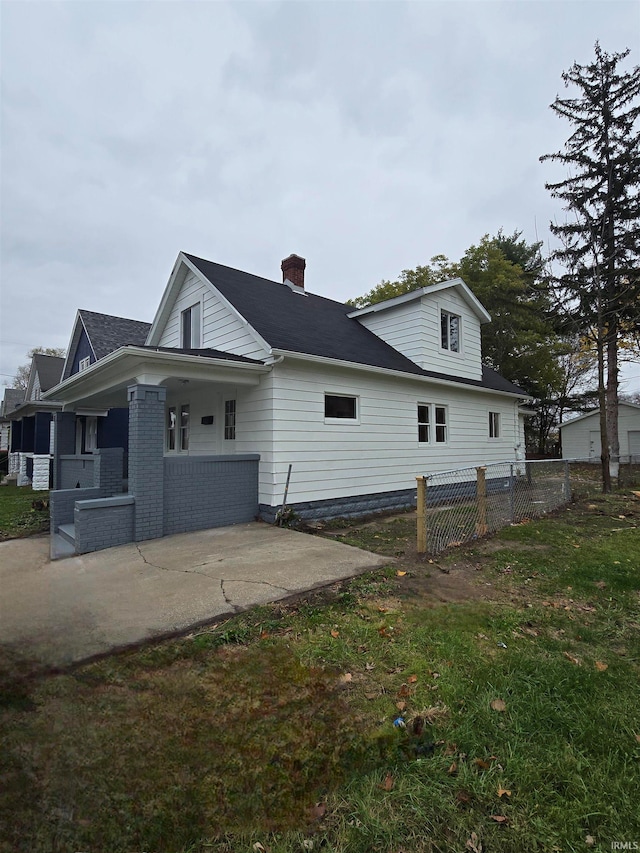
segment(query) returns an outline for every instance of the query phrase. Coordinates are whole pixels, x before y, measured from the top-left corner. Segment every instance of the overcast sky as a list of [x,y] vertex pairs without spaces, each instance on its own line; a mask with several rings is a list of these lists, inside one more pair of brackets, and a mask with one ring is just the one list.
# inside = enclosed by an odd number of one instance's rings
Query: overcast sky
[[[107,2],[18,2],[1,3],[2,108],[0,381],[9,380],[31,346],[67,346],[77,307],[151,322],[179,250],[281,281],[280,260],[294,251],[307,259],[306,286],[313,292],[343,301],[442,253],[455,261],[485,234],[520,229],[527,240],[549,240],[548,221],[565,215],[543,187],[555,174],[538,156],[561,149],[570,128],[548,108],[562,86],[561,71],[592,59],[595,39],[609,52],[632,48],[631,65],[640,62],[640,6],[636,0],[467,2]],[[623,391],[640,389],[640,364],[626,369]]]

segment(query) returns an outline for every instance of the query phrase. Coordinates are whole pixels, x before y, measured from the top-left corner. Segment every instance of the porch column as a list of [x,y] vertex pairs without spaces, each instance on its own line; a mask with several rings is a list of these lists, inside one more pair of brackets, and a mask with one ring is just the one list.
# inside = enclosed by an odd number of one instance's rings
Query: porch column
[[164,437],[166,389],[161,386],[136,384],[128,387],[129,415],[129,471],[128,475],[129,493],[135,497],[134,514],[134,542],[163,536]]
[[55,424],[54,431],[54,451],[53,474],[53,489],[57,490],[62,488],[62,468],[61,455],[75,455],[75,423],[76,417],[74,412],[55,412],[54,417]]

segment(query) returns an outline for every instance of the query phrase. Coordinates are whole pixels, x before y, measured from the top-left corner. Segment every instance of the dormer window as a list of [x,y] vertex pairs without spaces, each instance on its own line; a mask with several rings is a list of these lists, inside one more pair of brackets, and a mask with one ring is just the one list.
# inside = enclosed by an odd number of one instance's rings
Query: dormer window
[[91,363],[90,356],[88,356],[79,360],[78,368],[79,372],[83,371],[89,368]]
[[460,317],[447,311],[441,311],[441,348],[454,352],[460,352]]
[[201,345],[201,307],[199,302],[181,312],[181,347],[184,349],[198,349]]

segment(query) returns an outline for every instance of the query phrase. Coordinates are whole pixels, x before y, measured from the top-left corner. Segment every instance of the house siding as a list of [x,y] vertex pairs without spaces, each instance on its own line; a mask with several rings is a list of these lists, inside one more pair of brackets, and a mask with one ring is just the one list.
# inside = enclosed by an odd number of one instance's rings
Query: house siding
[[[470,379],[481,379],[481,327],[476,315],[455,291],[444,290],[380,312],[363,315],[357,318],[359,322],[424,369]],[[461,352],[454,353],[440,347],[440,314],[443,309],[461,317]]]
[[[293,465],[288,501],[294,503],[412,489],[417,475],[513,459],[520,439],[516,401],[508,398],[444,385],[436,385],[341,369],[310,370],[286,361],[273,370],[274,433],[271,469],[272,495],[261,489],[260,503],[273,505],[281,502],[288,466]],[[448,440],[447,444],[418,444],[417,403],[447,406]],[[325,392],[357,396],[359,423],[324,423],[324,396]],[[500,412],[501,418],[501,437],[490,440],[488,432],[488,411]]]
[[202,347],[215,349],[252,358],[261,358],[265,356],[265,350],[248,330],[246,325],[228,307],[214,290],[193,273],[189,272],[186,276],[171,310],[159,339],[158,346],[180,348],[180,318],[182,311],[199,302],[202,306]]

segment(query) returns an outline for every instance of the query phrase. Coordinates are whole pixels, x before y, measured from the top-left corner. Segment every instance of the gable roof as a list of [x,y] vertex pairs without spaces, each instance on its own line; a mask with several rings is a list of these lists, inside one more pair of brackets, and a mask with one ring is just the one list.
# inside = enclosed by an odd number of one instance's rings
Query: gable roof
[[446,290],[455,290],[476,315],[481,323],[490,322],[491,316],[463,280],[458,277],[449,280],[420,288],[405,294],[372,304],[360,309],[352,309],[349,316],[355,318],[372,313],[382,312],[391,309],[408,302]]
[[[560,429],[567,426],[572,425],[585,419],[599,414],[600,409],[598,407],[583,414],[565,421],[559,425]],[[640,405],[625,401],[619,401],[619,408],[624,406],[640,411]]]
[[66,379],[70,375],[82,331],[85,331],[96,361],[104,357],[122,346],[131,345],[139,346],[145,344],[151,325],[145,322],[89,311],[85,309],[78,309],[65,364],[61,379]]
[[487,367],[483,367],[482,380],[467,379],[425,370],[403,355],[349,315],[354,311],[352,306],[306,292],[295,292],[287,285],[212,262],[190,254],[182,253],[192,266],[222,295],[269,345],[272,349],[386,369],[422,377],[427,377],[524,396],[528,396],[526,392]]
[[[40,390],[43,392],[47,391],[54,386],[59,383],[61,376],[65,360],[63,357],[59,357],[36,353],[33,357],[31,371],[35,371],[38,375],[40,386]],[[33,384],[30,380],[30,388]]]
[[0,404],[0,416],[4,416],[19,406],[24,400],[25,393],[24,389],[14,388],[5,388],[4,397],[3,401]]

